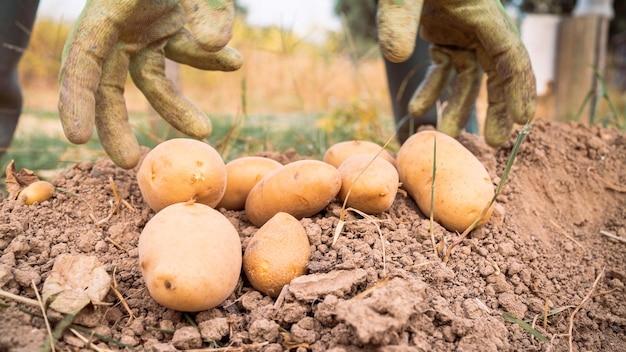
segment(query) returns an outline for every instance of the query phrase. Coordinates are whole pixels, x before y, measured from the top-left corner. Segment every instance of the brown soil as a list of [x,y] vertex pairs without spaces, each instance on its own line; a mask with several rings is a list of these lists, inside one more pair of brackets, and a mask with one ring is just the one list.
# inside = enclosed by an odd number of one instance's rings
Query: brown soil
[[[118,169],[110,161],[84,162],[68,168],[53,182],[61,190],[50,200],[30,207],[8,199],[0,203],[0,287],[21,297],[36,298],[33,282],[40,291],[58,255],[65,253],[96,255],[117,281],[118,289],[135,317],[131,318],[112,289],[105,299],[109,306],[87,307],[73,323],[141,350],[154,351],[216,347],[208,339],[233,350],[284,351],[568,351],[570,326],[573,351],[626,351],[626,243],[607,237],[604,232],[626,238],[625,220],[626,214],[626,133],[582,125],[537,121],[522,147],[491,220],[460,244],[445,265],[433,251],[427,218],[419,212],[413,200],[399,192],[393,208],[378,217],[384,243],[385,263],[380,235],[373,223],[351,215],[336,245],[330,246],[341,205],[335,201],[317,216],[300,220],[307,230],[313,252],[308,275],[295,280],[278,301],[253,290],[243,278],[235,292],[218,308],[195,314],[185,314],[163,308],[150,298],[140,273],[136,247],[141,229],[154,214],[143,202],[135,178],[135,170]],[[0,307],[0,351],[35,351],[46,337],[44,319],[17,310],[21,307],[37,313],[38,309],[3,298],[11,307]],[[478,136],[464,135],[459,139],[482,161],[495,181],[502,175],[515,137],[503,147],[493,151]],[[257,228],[247,222],[244,212],[223,212],[239,230],[244,247]],[[63,351],[90,350],[68,330],[56,347]],[[541,342],[518,324],[504,318],[506,312],[527,321],[549,340]],[[118,214],[110,210],[115,198],[110,179],[114,181],[116,192],[133,208],[122,205]],[[435,224],[435,237],[450,242],[458,236]],[[95,345],[116,350],[123,348],[92,337]],[[539,317],[545,310],[551,313],[546,319]]]

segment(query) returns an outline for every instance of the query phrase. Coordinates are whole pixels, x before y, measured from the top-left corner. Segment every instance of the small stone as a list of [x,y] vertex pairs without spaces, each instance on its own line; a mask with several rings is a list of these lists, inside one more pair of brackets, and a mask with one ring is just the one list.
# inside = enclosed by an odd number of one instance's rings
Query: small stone
[[204,321],[198,324],[202,338],[209,339],[214,341],[218,341],[229,334],[229,326],[227,318],[216,318]]
[[153,345],[151,351],[154,352],[178,352],[178,351],[172,344],[168,343],[157,343]]
[[41,276],[38,272],[33,269],[15,269],[13,272],[14,278],[17,283],[24,287],[31,287],[33,281],[37,286],[41,281]]
[[121,343],[132,346],[136,346],[140,343],[139,342],[135,336],[127,335],[123,335],[120,340]]
[[253,322],[250,326],[249,331],[250,335],[250,339],[254,342],[263,342],[265,341],[274,342],[278,339],[279,335],[279,325],[275,322],[270,320],[264,319],[260,319]]
[[364,282],[366,279],[367,272],[363,269],[356,269],[354,270],[339,270],[328,273],[320,274],[314,274],[304,275],[296,278],[290,283],[289,290],[299,300],[313,302],[321,297],[331,293],[339,297],[343,297],[347,293],[351,292],[354,287]]
[[202,340],[201,335],[197,328],[190,326],[185,326],[175,331],[172,340],[172,345],[178,349],[185,350],[199,348],[202,346]]
[[481,276],[486,277],[491,275],[495,272],[495,268],[491,265],[487,263],[486,265],[481,265],[479,271],[480,269],[480,272]]
[[504,311],[511,313],[520,319],[523,319],[528,309],[526,305],[522,303],[518,296],[513,293],[509,292],[505,292],[500,294],[498,298],[498,302]]
[[512,256],[517,253],[516,252],[513,242],[503,242],[498,245],[498,251],[501,255],[506,256]]
[[516,262],[512,262],[509,266],[508,270],[507,272],[509,276],[512,276],[519,273],[520,272],[524,269],[524,265]]

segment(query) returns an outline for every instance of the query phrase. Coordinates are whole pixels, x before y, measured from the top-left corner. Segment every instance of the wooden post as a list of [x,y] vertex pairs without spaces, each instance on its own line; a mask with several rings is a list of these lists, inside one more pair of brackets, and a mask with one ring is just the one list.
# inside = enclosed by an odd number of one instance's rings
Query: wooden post
[[611,0],[579,0],[572,17],[563,19],[559,31],[559,37],[555,91],[555,118],[561,121],[574,119],[578,117],[579,122],[594,123],[595,107],[601,92],[598,88],[599,82],[594,71],[604,74],[608,28],[609,22],[613,15]]

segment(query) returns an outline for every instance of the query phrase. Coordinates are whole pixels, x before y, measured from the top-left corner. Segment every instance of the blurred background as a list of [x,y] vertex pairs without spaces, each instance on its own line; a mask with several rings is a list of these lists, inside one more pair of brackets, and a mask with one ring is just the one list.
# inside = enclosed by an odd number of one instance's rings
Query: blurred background
[[[215,129],[208,141],[218,148],[226,160],[264,150],[283,152],[289,148],[313,157],[321,155],[330,144],[346,139],[369,139],[383,144],[392,136],[394,128],[384,66],[376,41],[375,1],[349,0],[306,1],[302,0],[238,0],[236,20],[231,45],[242,53],[245,63],[239,71],[229,73],[201,71],[171,62],[167,65],[168,75],[188,97],[211,116]],[[537,118],[598,124],[625,129],[626,51],[626,1],[602,0],[513,0],[502,3],[517,25],[530,54],[537,77],[539,100]],[[62,50],[69,31],[84,5],[85,0],[41,0],[37,19],[19,69],[25,102],[23,114],[11,148],[0,161],[5,165],[10,159],[16,159],[16,166],[37,170],[57,170],[73,163],[105,155],[95,137],[85,146],[72,145],[63,137],[57,111],[58,79]],[[125,95],[131,121],[141,144],[150,147],[161,141],[178,135],[155,114],[141,94],[128,79]],[[479,122],[484,114],[487,97],[483,89],[477,103]],[[391,148],[398,148],[392,141]]]

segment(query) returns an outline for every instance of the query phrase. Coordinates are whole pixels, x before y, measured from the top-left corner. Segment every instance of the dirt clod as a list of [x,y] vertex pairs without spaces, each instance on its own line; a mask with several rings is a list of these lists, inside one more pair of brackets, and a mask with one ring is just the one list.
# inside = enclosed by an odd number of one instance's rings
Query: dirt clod
[[[114,271],[119,297],[111,289],[99,305],[86,307],[74,322],[107,338],[93,341],[112,350],[125,350],[119,342],[147,351],[175,351],[179,348],[229,347],[259,351],[568,351],[569,317],[590,291],[596,278],[602,273],[593,292],[576,313],[572,331],[573,351],[626,351],[626,271],[626,243],[603,233],[624,237],[626,213],[626,134],[615,130],[570,123],[537,121],[522,147],[497,206],[494,219],[470,235],[455,249],[448,262],[442,264],[431,243],[428,218],[420,213],[414,201],[400,191],[392,208],[377,217],[382,237],[374,224],[349,213],[336,245],[331,245],[341,206],[336,200],[316,216],[301,220],[311,244],[312,254],[308,274],[293,281],[277,301],[254,291],[243,277],[237,289],[220,307],[190,315],[166,309],[150,298],[140,273],[136,246],[140,232],[154,213],[143,201],[136,181],[136,170],[122,170],[106,159],[70,166],[52,182],[60,190],[48,201],[27,206],[17,200],[5,199],[0,204],[0,289],[33,300],[33,281],[40,292],[59,255],[94,255],[112,278]],[[0,314],[0,351],[36,351],[48,334],[38,308],[1,297]],[[496,150],[489,148],[480,137],[464,134],[460,139],[483,162],[493,180],[500,180],[516,136]],[[244,247],[256,230],[242,212],[222,211],[239,231]],[[518,324],[503,319],[505,312],[529,323],[548,340],[543,343]],[[435,225],[435,236],[449,244],[459,235]],[[71,350],[79,341],[69,337],[58,342],[58,350]],[[272,156],[284,163],[302,158],[291,152]],[[131,317],[122,303],[122,299],[135,316]],[[117,207],[115,192],[124,203]],[[33,314],[26,314],[17,308],[28,309]],[[543,312],[548,314],[544,327]]]

